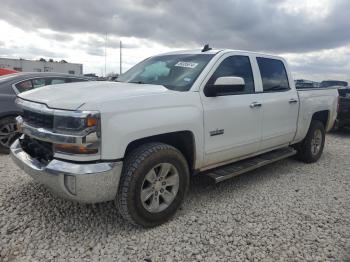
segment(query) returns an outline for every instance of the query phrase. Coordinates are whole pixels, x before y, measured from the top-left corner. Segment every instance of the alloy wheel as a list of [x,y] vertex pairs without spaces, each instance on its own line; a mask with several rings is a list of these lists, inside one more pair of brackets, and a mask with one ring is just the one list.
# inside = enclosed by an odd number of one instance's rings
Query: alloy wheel
[[169,207],[174,200],[178,192],[180,179],[178,171],[175,166],[169,163],[162,163],[153,167],[146,175],[142,184],[140,197],[143,207],[148,211],[152,213],[157,213],[162,211]]
[[317,155],[319,153],[322,146],[323,139],[321,130],[317,129],[314,132],[313,139],[312,137],[311,144],[311,151],[313,155]]
[[9,124],[2,125],[0,128],[0,145],[6,148],[9,148],[13,142],[14,142],[18,135],[17,129],[15,123],[7,123]]

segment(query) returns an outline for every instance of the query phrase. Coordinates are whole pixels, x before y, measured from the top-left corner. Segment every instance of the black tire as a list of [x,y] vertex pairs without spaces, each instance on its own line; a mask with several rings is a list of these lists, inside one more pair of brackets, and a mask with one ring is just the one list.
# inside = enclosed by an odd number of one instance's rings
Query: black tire
[[[16,131],[16,121],[14,117],[6,117],[1,119],[0,120],[0,153],[4,154],[8,154],[9,152],[10,145],[21,135],[15,131],[13,132],[8,133],[10,131],[14,128]],[[8,136],[4,136],[4,134],[8,134]]]
[[[162,224],[171,218],[176,212],[182,203],[189,186],[189,171],[188,164],[186,160],[179,150],[169,145],[161,143],[147,143],[137,148],[127,155],[124,163],[117,196],[116,199],[116,203],[119,211],[124,218],[131,223],[136,225],[140,225],[144,227],[153,227]],[[144,206],[144,204],[141,200],[141,191],[147,174],[156,166],[162,163],[168,163],[172,165],[176,168],[179,179],[178,180],[178,190],[175,197],[166,209],[162,211],[154,213],[150,212]]]
[[338,119],[336,119],[334,125],[331,130],[333,132],[342,131],[343,127],[340,123]]
[[[298,159],[306,163],[313,163],[318,161],[321,156],[322,155],[325,143],[325,128],[323,123],[319,121],[315,120],[312,120],[310,127],[307,134],[305,138],[301,143],[296,146],[297,151],[298,149],[298,153],[297,155]],[[319,149],[315,151],[314,141],[315,137],[316,137],[318,132],[320,132],[322,140],[320,142]]]

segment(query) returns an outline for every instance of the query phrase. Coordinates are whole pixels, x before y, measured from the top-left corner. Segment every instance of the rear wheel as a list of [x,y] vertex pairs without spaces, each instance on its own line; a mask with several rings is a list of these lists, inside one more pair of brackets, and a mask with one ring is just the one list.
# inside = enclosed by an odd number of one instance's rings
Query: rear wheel
[[19,133],[17,131],[16,123],[15,118],[11,117],[7,117],[0,120],[0,153],[4,153],[7,154],[9,153],[9,149],[12,143],[19,137]]
[[321,156],[323,152],[325,141],[325,128],[322,122],[315,120],[313,120],[310,125],[310,127],[306,137],[305,138],[297,147],[298,153],[298,158],[302,161],[306,163],[312,163],[318,161]]
[[161,143],[149,143],[143,145],[136,149],[127,156],[124,164],[116,201],[119,211],[125,219],[132,223],[147,227],[151,227],[159,225],[165,222],[173,216],[183,201],[184,197],[189,185],[189,170],[187,162],[181,153],[175,148],[169,145]]

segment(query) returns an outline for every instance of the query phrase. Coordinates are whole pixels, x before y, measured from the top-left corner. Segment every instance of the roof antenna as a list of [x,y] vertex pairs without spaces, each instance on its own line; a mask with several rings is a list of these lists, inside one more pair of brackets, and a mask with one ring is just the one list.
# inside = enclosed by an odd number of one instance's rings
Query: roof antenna
[[204,52],[212,50],[212,48],[208,46],[210,45],[208,44],[207,43],[201,51],[202,52]]

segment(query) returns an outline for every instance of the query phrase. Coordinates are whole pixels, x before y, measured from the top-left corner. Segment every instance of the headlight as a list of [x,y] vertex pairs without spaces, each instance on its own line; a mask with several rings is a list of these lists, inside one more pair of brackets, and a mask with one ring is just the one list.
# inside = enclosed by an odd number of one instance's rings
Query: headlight
[[90,111],[62,113],[62,111],[55,115],[54,116],[54,131],[59,133],[79,135],[84,137],[83,144],[78,145],[74,144],[54,144],[53,146],[55,153],[72,154],[82,154],[86,155],[91,154],[96,154],[99,152],[100,144],[100,114],[97,112]]
[[66,114],[68,115],[55,114],[54,117],[54,130],[57,132],[61,131],[65,133],[73,133],[88,132],[94,130],[94,131],[98,131],[99,127],[99,122],[100,116],[98,112],[88,112],[84,111],[80,113],[76,112],[75,113],[71,115]]

